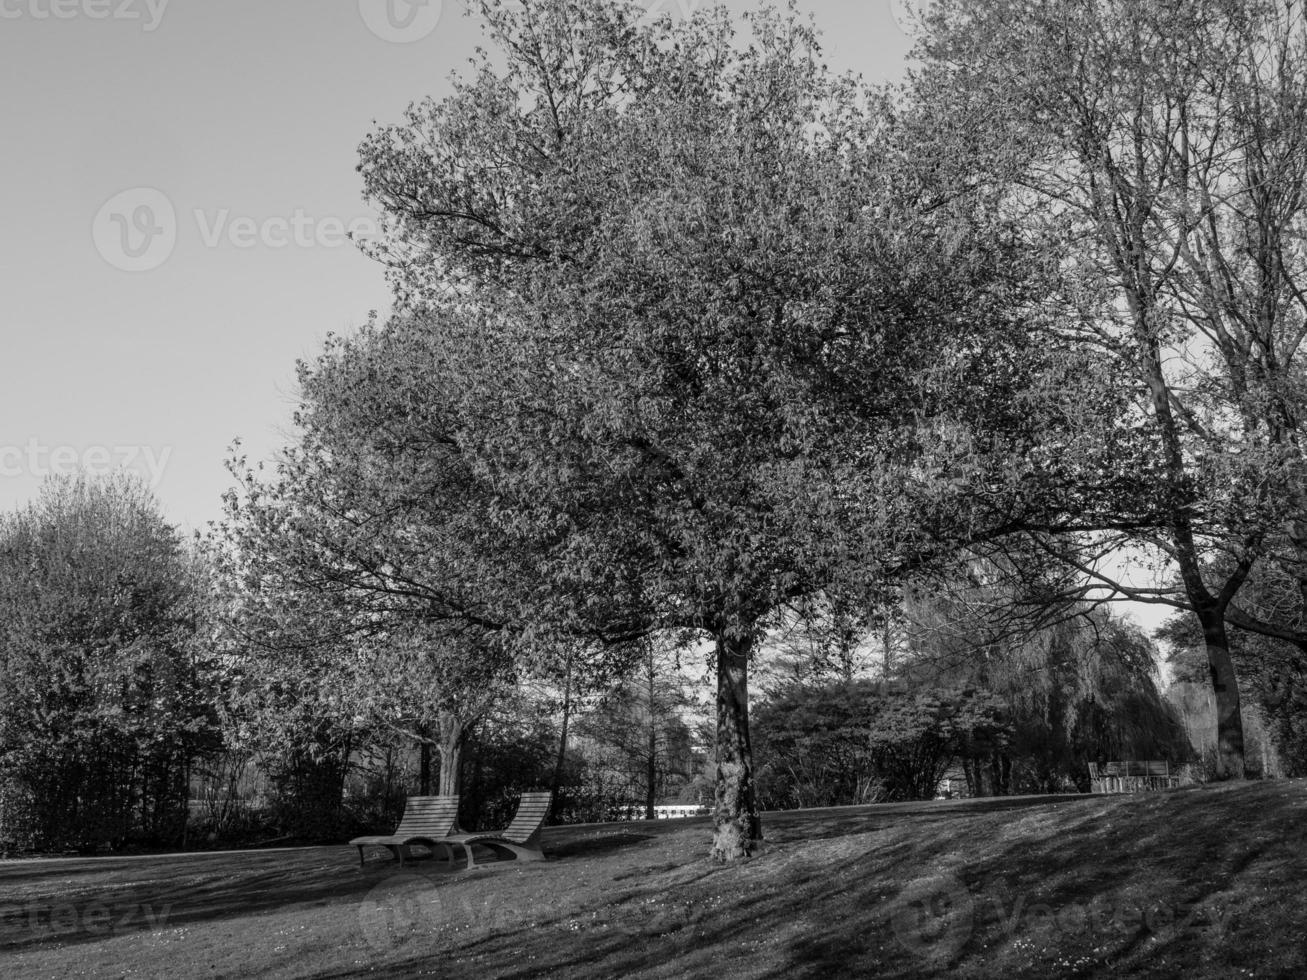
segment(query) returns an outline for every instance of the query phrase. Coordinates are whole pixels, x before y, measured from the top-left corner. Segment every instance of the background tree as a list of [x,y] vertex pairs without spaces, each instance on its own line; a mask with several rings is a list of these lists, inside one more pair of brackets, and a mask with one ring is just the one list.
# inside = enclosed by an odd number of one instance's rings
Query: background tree
[[[1243,707],[1248,754],[1264,776],[1297,776],[1307,771],[1307,693],[1304,687],[1304,665],[1298,645],[1233,628],[1231,632],[1231,651],[1246,699]],[[1167,620],[1155,634],[1170,648],[1167,658],[1171,680],[1169,696],[1180,712],[1200,758],[1209,767],[1216,747],[1207,730],[1215,711],[1205,666],[1202,636],[1190,616],[1176,615]],[[1243,595],[1243,602],[1254,607],[1261,583],[1255,575]]]
[[353,679],[350,668],[355,657],[348,620],[297,595],[294,602],[267,577],[250,588],[234,572],[234,555],[212,549],[218,573],[215,580],[224,603],[220,640],[230,687],[224,726],[228,749],[251,762],[267,779],[270,828],[280,837],[323,842],[337,840],[352,828],[342,800],[354,753],[368,749],[368,729],[349,698]]
[[205,571],[186,550],[146,489],[124,475],[98,480],[80,477],[46,482],[36,502],[0,520],[0,798],[8,847],[20,842],[50,851],[71,848],[88,851],[135,842],[176,846],[184,841],[192,764],[217,746],[218,668],[207,640],[213,621],[205,600]]
[[1009,734],[1005,705],[995,695],[975,689],[907,686],[880,681],[836,681],[823,686],[796,686],[764,704],[758,712],[759,754],[767,803],[776,808],[830,806],[933,798],[940,780],[954,763],[977,756],[976,749],[1005,744]]
[[638,669],[620,680],[579,723],[576,733],[600,749],[608,764],[625,777],[632,798],[642,800],[645,819],[656,819],[655,806],[660,798],[672,793],[690,778],[693,761],[689,730],[680,713],[689,706],[677,658],[650,641]]
[[774,628],[758,651],[758,673],[762,693],[771,697],[794,685],[817,685],[835,679],[847,681],[875,676],[886,677],[902,638],[898,611],[888,602],[871,612],[836,598],[834,602],[815,595],[801,603]]
[[1157,649],[1136,626],[1088,603],[1054,604],[1032,609],[1011,593],[1005,576],[985,577],[985,566],[973,567],[971,577],[930,593],[914,592],[904,607],[910,641],[897,677],[915,686],[938,687],[972,686],[996,696],[1004,706],[1010,737],[982,752],[971,752],[966,771],[970,791],[975,795],[1028,791],[1056,792],[1089,790],[1088,764],[1125,759],[1165,759],[1178,764],[1187,761],[1191,752],[1178,717],[1161,691]]
[[[1288,624],[1255,620],[1235,602],[1256,564],[1277,559],[1298,573],[1304,567],[1301,430],[1304,386],[1299,355],[1306,319],[1303,188],[1307,170],[1307,34],[1298,2],[1078,0],[1054,5],[1028,0],[943,0],[932,7],[919,51],[926,67],[917,80],[916,97],[975,133],[990,132],[977,155],[977,171],[1011,187],[1006,213],[1019,215],[1033,237],[1061,257],[1063,313],[1050,337],[1101,353],[1134,388],[1134,435],[1146,456],[1132,469],[1138,479],[1128,493],[1102,479],[1099,454],[1063,454],[1049,472],[1088,489],[1078,527],[1128,534],[1094,534],[1071,562],[1103,593],[1174,605],[1193,614],[1202,630],[1215,700],[1221,771],[1233,777],[1244,773],[1240,695],[1226,623],[1297,641],[1302,635]],[[1131,543],[1150,549],[1179,574],[1177,587],[1134,583],[1094,558]],[[1149,528],[1125,528],[1132,517]]]
[[[440,756],[438,791],[456,792],[463,742],[499,698],[519,682],[563,679],[564,702],[621,671],[629,652],[618,642],[602,647],[594,637],[572,635],[534,585],[540,580],[521,539],[496,513],[501,505],[464,452],[434,337],[402,321],[385,327],[370,323],[350,338],[333,338],[319,357],[298,367],[301,392],[297,436],[270,473],[236,458],[230,464],[241,485],[227,496],[227,517],[216,537],[231,592],[236,641],[263,680],[250,685],[253,709],[286,739],[283,721],[300,715],[259,701],[269,691],[313,685],[321,697],[301,693],[303,706],[318,704],[331,720],[333,753],[364,738],[390,743],[397,736],[419,746],[419,790],[431,791],[430,749]],[[343,783],[332,776],[336,799]]]

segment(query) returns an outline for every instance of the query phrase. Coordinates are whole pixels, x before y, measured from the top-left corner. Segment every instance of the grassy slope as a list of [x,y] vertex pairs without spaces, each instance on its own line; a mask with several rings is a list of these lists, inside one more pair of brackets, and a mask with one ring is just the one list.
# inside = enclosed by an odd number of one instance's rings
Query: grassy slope
[[1307,909],[1300,889],[1307,878],[1307,783],[1294,781],[1133,796],[919,804],[768,815],[766,855],[741,867],[719,868],[705,860],[709,831],[705,820],[550,829],[545,839],[550,862],[465,873],[445,873],[428,860],[399,869],[379,859],[360,872],[352,849],[336,848],[180,857],[0,862],[0,975],[8,977],[119,976],[539,976],[918,977],[948,970],[959,977],[1162,976],[1186,977],[1307,976]]

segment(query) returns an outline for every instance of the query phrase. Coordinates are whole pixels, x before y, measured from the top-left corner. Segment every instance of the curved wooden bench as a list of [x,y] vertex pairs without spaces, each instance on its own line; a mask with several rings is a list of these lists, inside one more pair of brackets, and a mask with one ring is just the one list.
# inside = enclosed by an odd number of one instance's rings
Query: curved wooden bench
[[449,861],[453,863],[455,847],[462,847],[465,853],[465,868],[469,869],[475,866],[473,845],[480,844],[490,849],[502,858],[524,861],[544,860],[545,856],[540,848],[540,835],[551,806],[553,792],[522,793],[516,813],[509,827],[501,831],[456,834],[448,834],[436,839],[421,842],[435,849],[442,848],[447,852]]
[[364,848],[370,846],[384,847],[391,851],[402,866],[409,853],[409,846],[416,843],[431,846],[429,841],[458,833],[457,822],[459,796],[412,796],[407,798],[404,813],[393,835],[368,836],[360,837],[350,840],[350,845],[358,847],[360,864],[364,864]]

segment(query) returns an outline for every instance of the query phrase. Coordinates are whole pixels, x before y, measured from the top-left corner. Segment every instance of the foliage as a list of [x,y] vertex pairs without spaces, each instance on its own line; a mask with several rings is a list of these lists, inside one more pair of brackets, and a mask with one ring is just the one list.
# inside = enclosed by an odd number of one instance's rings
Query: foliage
[[913,690],[871,681],[852,681],[817,687],[796,687],[759,708],[755,727],[765,800],[775,808],[808,807],[933,798],[939,781],[956,759],[1007,741],[1008,729],[1006,706],[991,694],[973,689]]
[[[411,386],[391,387],[394,425],[416,466],[430,448],[475,477],[476,534],[500,537],[472,558],[448,549],[451,580],[494,584],[469,599],[475,611],[497,601],[527,622],[552,620],[571,633],[617,642],[669,630],[710,638],[717,648],[719,780],[714,854],[728,860],[750,854],[758,839],[745,695],[751,646],[789,602],[817,594],[865,593],[962,538],[985,533],[958,499],[962,466],[978,486],[1002,482],[1010,472],[989,459],[1022,453],[1035,408],[1019,396],[1039,355],[1008,314],[1028,286],[1027,261],[981,195],[956,196],[957,157],[918,152],[884,98],[824,69],[814,32],[793,13],[766,8],[747,21],[747,46],[722,7],[681,22],[638,23],[627,3],[550,0],[504,3],[477,4],[497,54],[482,53],[449,98],[415,103],[401,124],[379,128],[362,146],[360,168],[369,197],[393,221],[376,250],[388,267],[402,314],[385,328],[399,346],[426,354]],[[487,553],[506,564],[499,572],[479,564]]]
[[[1257,712],[1263,717],[1284,775],[1295,778],[1307,775],[1307,658],[1298,645],[1260,635],[1234,630],[1231,634],[1231,649],[1241,678]],[[1187,618],[1177,616],[1169,619],[1158,631],[1159,638],[1166,640],[1171,647],[1170,662],[1175,684],[1207,687],[1206,665],[1202,656],[1202,637]],[[1274,775],[1257,764],[1259,754],[1250,745],[1249,767],[1264,776]],[[1195,705],[1195,714],[1200,714],[1207,705]]]
[[217,748],[218,674],[207,639],[211,619],[205,603],[205,571],[190,557],[146,490],[124,476],[97,481],[81,478],[46,483],[37,501],[0,522],[0,786],[6,787],[0,805],[21,801],[20,812],[5,814],[6,834],[20,834],[41,849],[94,849],[137,842],[177,845],[186,828],[189,775],[196,758]]
[[901,677],[916,685],[971,684],[993,692],[1008,705],[1012,730],[997,759],[998,785],[986,774],[969,773],[973,792],[1089,790],[1087,763],[1132,759],[1164,759],[1179,763],[1187,760],[1191,751],[1175,712],[1158,687],[1157,650],[1137,628],[1102,609],[1085,604],[1039,606],[1020,612],[1021,597],[1011,595],[1004,580],[986,579],[984,566],[974,568],[971,581],[936,582],[939,592],[917,593],[907,607],[912,654],[901,666]]
[[[495,709],[480,720],[468,739],[460,814],[460,825],[472,830],[507,826],[515,811],[518,798],[522,792],[548,789],[554,768],[557,733],[550,717],[519,692],[518,696],[500,702]],[[559,800],[555,809],[567,808],[568,800]]]
[[623,802],[641,802],[640,813],[651,820],[654,816],[653,808],[660,799],[673,795],[689,780],[695,763],[690,731],[680,714],[689,704],[677,661],[650,642],[639,670],[619,680],[578,722],[577,733],[586,744],[577,748],[589,759],[591,769],[600,768],[608,771],[619,787]]

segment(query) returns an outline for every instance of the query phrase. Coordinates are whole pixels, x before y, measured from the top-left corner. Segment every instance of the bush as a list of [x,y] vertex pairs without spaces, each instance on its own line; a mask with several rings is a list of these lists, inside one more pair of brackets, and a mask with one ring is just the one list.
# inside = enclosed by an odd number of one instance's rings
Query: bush
[[38,850],[93,852],[103,847],[179,845],[185,837],[189,773],[191,762],[212,746],[217,728],[211,695],[215,682],[213,659],[200,637],[204,611],[199,571],[184,552],[175,530],[163,521],[151,496],[129,480],[49,482],[34,505],[0,522],[0,700],[0,780],[10,788],[7,817],[8,837]]
[[755,717],[753,732],[758,765],[759,804],[766,808],[814,807],[931,798],[942,776],[958,757],[989,750],[1007,734],[1004,706],[990,694],[972,689],[910,690],[869,681],[851,681],[816,687],[796,686],[760,708]]

